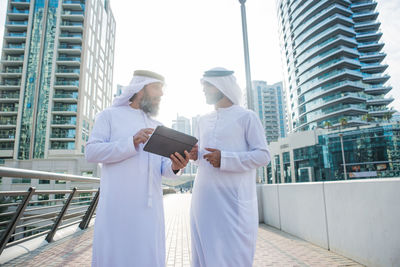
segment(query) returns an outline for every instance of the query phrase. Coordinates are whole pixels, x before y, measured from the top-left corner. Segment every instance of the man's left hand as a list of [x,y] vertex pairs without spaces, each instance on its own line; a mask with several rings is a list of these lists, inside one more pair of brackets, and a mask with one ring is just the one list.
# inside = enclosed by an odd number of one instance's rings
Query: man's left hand
[[177,152],[176,151],[174,156],[174,154],[171,154],[170,157],[172,162],[172,166],[171,166],[173,171],[179,171],[179,170],[184,168],[188,164],[190,156],[188,152],[185,150],[184,152],[186,157],[184,158]]
[[219,168],[221,163],[221,151],[217,149],[210,148],[206,148],[204,149],[210,152],[212,152],[202,156],[212,165],[216,168]]

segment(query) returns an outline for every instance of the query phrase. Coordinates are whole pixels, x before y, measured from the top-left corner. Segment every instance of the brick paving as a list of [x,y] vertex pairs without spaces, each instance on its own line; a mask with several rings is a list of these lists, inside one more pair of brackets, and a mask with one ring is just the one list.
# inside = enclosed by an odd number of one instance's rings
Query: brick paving
[[[320,267],[327,266],[363,266],[344,257],[331,252],[268,226],[264,225],[260,225],[258,235],[256,253],[253,267],[276,266],[316,266]],[[4,266],[64,266],[83,267],[91,265],[91,261],[93,228],[91,228],[42,247],[30,253],[26,254],[3,265]],[[166,267],[190,266],[190,226],[189,222],[190,194],[178,194],[176,195],[166,195],[164,202],[165,207],[166,241]]]

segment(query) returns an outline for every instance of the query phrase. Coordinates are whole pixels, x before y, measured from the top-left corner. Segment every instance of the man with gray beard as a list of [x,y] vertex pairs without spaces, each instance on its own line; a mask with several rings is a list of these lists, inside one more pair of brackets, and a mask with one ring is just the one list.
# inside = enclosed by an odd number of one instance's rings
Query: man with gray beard
[[177,153],[171,155],[170,159],[143,151],[143,146],[156,127],[161,124],[152,118],[157,114],[163,90],[164,78],[156,72],[142,71],[135,71],[132,81],[114,101],[112,107],[108,108],[97,115],[96,121],[86,146],[86,159],[90,162],[102,163],[102,169],[100,185],[101,191],[96,217],[93,249],[92,266],[140,266],[165,267],[165,236],[161,176],[175,178],[179,170],[185,167],[189,160],[189,154],[185,150],[186,158]]

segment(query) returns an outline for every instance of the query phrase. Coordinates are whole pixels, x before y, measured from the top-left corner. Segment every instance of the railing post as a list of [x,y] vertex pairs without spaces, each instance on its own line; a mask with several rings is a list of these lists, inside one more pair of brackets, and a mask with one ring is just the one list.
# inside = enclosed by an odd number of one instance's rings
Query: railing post
[[46,237],[46,241],[50,243],[51,242],[53,241],[53,238],[58,228],[61,223],[64,216],[78,188],[74,187],[67,200],[65,204],[59,214],[54,224],[53,225],[51,230]]
[[25,198],[18,207],[14,217],[3,234],[3,236],[0,242],[0,254],[1,254],[6,246],[11,235],[24,212],[31,198],[35,191],[35,187],[31,187],[28,189],[28,193]]
[[99,188],[95,195],[82,220],[79,226],[79,228],[83,230],[87,228],[94,213],[94,212],[96,209],[98,202],[100,190],[100,188]]

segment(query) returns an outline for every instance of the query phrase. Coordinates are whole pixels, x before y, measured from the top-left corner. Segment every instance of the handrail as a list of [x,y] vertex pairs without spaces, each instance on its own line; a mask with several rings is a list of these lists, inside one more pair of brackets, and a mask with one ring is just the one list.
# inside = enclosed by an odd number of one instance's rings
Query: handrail
[[[99,193],[99,189],[78,189],[48,190],[37,190],[32,187],[27,191],[0,191],[0,199],[2,199],[0,215],[0,254],[8,247],[12,246],[37,237],[47,235],[46,240],[52,243],[53,237],[58,229],[62,229],[71,225],[79,225],[79,228],[83,230],[87,228],[91,220],[94,216],[98,201]],[[101,179],[94,177],[89,177],[74,175],[4,167],[0,167],[0,177],[7,178],[22,178],[48,180],[58,180],[98,184]],[[37,195],[54,195],[57,194],[65,194],[70,195],[62,198],[37,200]]]
[[[0,177],[26,178],[31,178],[45,180],[60,180],[80,182],[100,182],[100,178],[96,178],[67,174],[63,174],[47,172],[43,171],[29,170],[15,168],[5,167],[0,167]],[[43,192],[46,190],[38,191],[39,192]],[[26,194],[25,190],[22,192]]]

